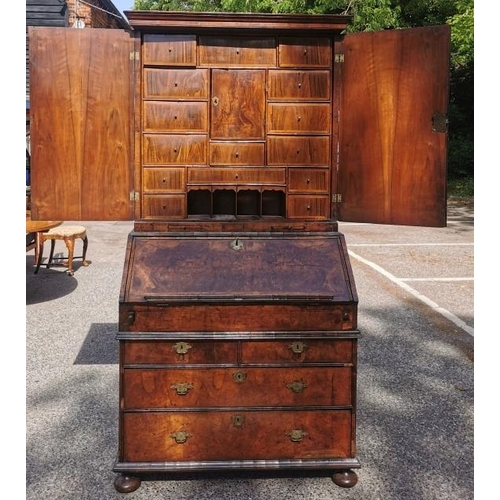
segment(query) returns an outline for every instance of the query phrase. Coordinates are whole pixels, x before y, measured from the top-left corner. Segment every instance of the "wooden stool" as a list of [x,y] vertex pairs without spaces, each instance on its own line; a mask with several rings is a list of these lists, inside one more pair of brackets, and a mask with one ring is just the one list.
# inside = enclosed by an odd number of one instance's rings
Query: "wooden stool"
[[45,241],[50,240],[51,242],[51,248],[49,258],[47,264],[47,269],[49,268],[53,260],[54,249],[56,240],[63,240],[68,250],[68,257],[67,261],[68,265],[67,274],[72,276],[74,273],[73,267],[74,251],[74,244],[76,239],[78,238],[82,239],[83,243],[82,266],[87,266],[91,263],[85,259],[88,245],[88,239],[86,233],[86,228],[82,226],[63,226],[55,227],[45,232],[41,232],[39,235],[39,250],[36,265],[35,274],[37,273],[40,267],[43,255],[43,246]]

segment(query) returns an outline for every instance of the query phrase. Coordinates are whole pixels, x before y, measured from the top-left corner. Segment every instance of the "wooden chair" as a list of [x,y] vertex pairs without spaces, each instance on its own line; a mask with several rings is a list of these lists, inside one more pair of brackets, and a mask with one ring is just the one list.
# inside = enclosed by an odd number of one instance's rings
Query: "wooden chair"
[[83,242],[82,265],[87,267],[91,262],[86,260],[86,255],[88,244],[88,240],[85,227],[77,225],[62,225],[51,229],[45,232],[39,233],[39,251],[37,256],[35,274],[39,271],[43,255],[44,241],[51,240],[51,248],[49,258],[47,262],[47,270],[54,260],[54,253],[55,243],[58,239],[64,241],[68,251],[67,263],[68,267],[66,273],[72,277],[74,273],[73,265],[75,240],[80,238]]

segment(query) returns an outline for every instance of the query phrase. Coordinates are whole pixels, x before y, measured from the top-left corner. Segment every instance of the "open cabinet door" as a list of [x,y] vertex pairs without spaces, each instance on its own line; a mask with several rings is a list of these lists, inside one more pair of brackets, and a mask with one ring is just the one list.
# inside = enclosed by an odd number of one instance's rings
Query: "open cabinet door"
[[446,174],[447,114],[449,79],[449,50],[450,30],[448,26],[428,27],[347,35],[344,40],[344,63],[340,65],[342,74],[339,163],[337,192],[342,196],[338,206],[337,219],[343,221],[440,227],[446,226]]
[[31,181],[32,220],[130,220],[134,219],[133,181],[133,61],[130,56],[133,51],[133,38],[124,30],[98,29],[43,28],[36,27],[29,30]]

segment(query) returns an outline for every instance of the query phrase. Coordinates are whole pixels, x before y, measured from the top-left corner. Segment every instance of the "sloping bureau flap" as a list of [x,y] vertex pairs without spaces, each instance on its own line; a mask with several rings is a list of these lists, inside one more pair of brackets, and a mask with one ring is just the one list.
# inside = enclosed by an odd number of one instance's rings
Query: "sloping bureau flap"
[[336,232],[302,235],[251,235],[247,233],[229,235],[171,236],[130,233],[125,272],[122,285],[122,301],[133,303],[144,302],[155,303],[167,301],[313,301],[358,302],[343,236]]

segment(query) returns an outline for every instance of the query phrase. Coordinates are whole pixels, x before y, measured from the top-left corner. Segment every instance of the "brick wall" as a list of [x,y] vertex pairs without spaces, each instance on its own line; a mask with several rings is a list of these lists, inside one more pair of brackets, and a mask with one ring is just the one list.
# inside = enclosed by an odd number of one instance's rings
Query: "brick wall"
[[[69,26],[73,27],[77,21],[83,22],[86,28],[120,28],[117,18],[104,12],[108,8],[107,4],[98,0],[85,0],[85,3],[78,0],[67,0],[67,3],[69,11]],[[92,8],[89,4],[95,5],[100,8]]]

